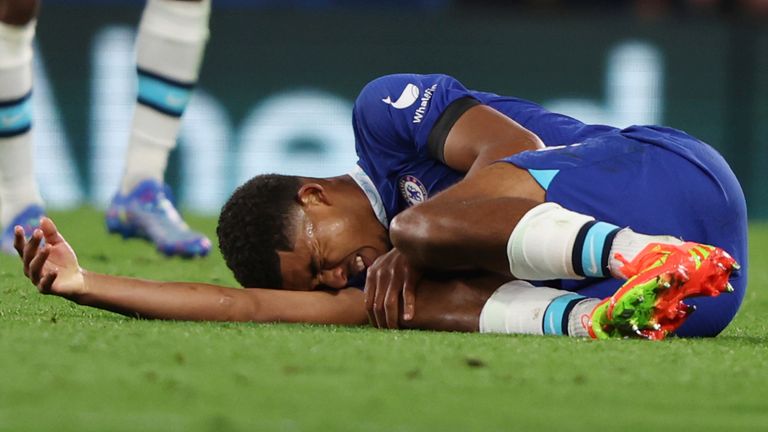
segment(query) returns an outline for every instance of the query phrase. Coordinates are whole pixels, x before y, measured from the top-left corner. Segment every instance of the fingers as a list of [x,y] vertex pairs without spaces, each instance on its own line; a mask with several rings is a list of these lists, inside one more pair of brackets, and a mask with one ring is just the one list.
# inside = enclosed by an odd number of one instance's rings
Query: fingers
[[373,307],[374,325],[378,328],[386,328],[386,323],[383,311],[384,298],[386,294],[386,285],[381,271],[379,270],[375,272],[374,298],[373,303]]
[[33,284],[38,285],[43,275],[43,269],[50,252],[50,246],[46,246],[38,251],[32,259],[29,264],[29,278]]
[[57,276],[57,272],[53,271],[46,274],[42,277],[37,285],[39,292],[46,294],[50,294],[53,289],[53,284]]
[[399,273],[390,268],[388,273],[389,281],[387,289],[384,296],[382,308],[386,327],[390,329],[395,329],[399,328],[399,304],[400,294],[404,281],[398,277]]
[[374,311],[374,304],[376,289],[376,272],[371,269],[366,276],[366,280],[364,292],[365,294],[365,305],[368,318],[370,324],[376,326]]
[[62,237],[53,221],[47,217],[41,218],[40,228],[44,234],[45,240],[48,244],[54,245],[64,241],[63,237]]
[[28,241],[24,241],[24,230],[17,226],[14,242],[17,252],[20,252],[23,264],[24,274],[40,291],[46,293],[50,292],[55,276],[44,274],[44,268],[51,250],[50,244],[40,249],[43,233],[40,229],[36,229]]
[[18,225],[14,227],[14,247],[17,252],[19,257],[23,259],[24,247],[26,243],[25,233],[23,227]]
[[387,284],[383,275],[382,269],[378,266],[372,266],[366,277],[366,285],[365,289],[366,299],[366,308],[369,320],[372,325],[378,328],[386,328],[386,319],[384,310],[383,310]]
[[[367,273],[365,292],[366,308],[370,323],[379,328],[396,329],[400,327],[401,312],[405,321],[413,318],[415,310],[415,290],[420,278],[420,273],[410,265],[405,257],[396,250],[393,250],[376,260]],[[400,305],[401,297],[403,302],[403,311]]]
[[38,229],[33,231],[32,235],[25,245],[23,249],[22,259],[24,266],[24,272],[25,276],[30,277],[30,268],[29,270],[30,263],[36,255],[39,249],[39,246],[42,239],[42,232]]
[[406,322],[412,320],[415,314],[415,296],[416,286],[419,282],[417,277],[413,273],[409,273],[405,279],[403,287],[403,318]]

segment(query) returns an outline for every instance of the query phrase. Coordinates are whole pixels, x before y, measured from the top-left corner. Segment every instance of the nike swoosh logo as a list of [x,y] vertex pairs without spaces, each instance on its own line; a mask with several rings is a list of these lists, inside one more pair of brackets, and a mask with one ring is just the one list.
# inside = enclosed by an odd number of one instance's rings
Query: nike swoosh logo
[[397,109],[403,109],[408,107],[412,105],[418,99],[420,92],[419,88],[415,85],[409,82],[397,100],[393,102],[389,96],[381,101]]
[[185,101],[185,99],[186,98],[177,96],[171,94],[166,97],[165,101],[168,105],[173,106],[178,106],[182,105]]
[[14,115],[5,115],[0,118],[0,121],[4,127],[9,127],[14,125],[24,118],[25,117],[25,113],[21,112]]
[[590,270],[591,274],[596,275],[598,270],[596,262],[594,261],[595,243],[595,239],[593,236],[590,240],[590,249],[589,247],[590,253],[589,252],[591,264]]

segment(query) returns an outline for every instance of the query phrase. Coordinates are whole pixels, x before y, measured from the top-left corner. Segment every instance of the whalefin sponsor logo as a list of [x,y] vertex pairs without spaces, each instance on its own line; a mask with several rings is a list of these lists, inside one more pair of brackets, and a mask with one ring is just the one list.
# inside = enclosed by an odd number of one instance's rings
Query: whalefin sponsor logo
[[407,203],[411,206],[422,203],[427,199],[428,195],[427,191],[422,182],[417,178],[411,175],[406,175],[400,178],[399,183],[400,192]]
[[409,83],[404,89],[399,97],[394,101],[392,101],[390,96],[388,96],[381,101],[397,109],[404,109],[409,107],[415,103],[418,99],[420,94],[420,90],[415,84]]
[[412,122],[415,123],[420,123],[425,115],[428,108],[429,103],[433,95],[437,88],[437,84],[435,84],[425,90],[424,94],[421,99],[419,107],[415,111]]

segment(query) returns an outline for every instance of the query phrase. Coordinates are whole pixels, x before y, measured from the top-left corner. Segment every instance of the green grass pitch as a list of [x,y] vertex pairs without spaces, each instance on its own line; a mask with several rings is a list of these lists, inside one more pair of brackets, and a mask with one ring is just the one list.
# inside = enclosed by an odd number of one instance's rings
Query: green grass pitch
[[[118,431],[122,430],[195,431],[485,431],[496,430],[701,431],[768,430],[768,225],[755,224],[751,231],[750,287],[740,314],[720,338],[706,340],[628,341],[594,341],[560,338],[442,333],[317,326],[141,321],[75,305],[58,298],[40,296],[23,277],[16,259],[0,256],[0,431]],[[196,261],[169,260],[158,255],[146,244],[106,235],[100,213],[91,209],[54,214],[61,230],[79,253],[82,266],[95,271],[168,280],[196,280],[235,286],[219,255]],[[213,236],[215,219],[199,218],[190,222]]]

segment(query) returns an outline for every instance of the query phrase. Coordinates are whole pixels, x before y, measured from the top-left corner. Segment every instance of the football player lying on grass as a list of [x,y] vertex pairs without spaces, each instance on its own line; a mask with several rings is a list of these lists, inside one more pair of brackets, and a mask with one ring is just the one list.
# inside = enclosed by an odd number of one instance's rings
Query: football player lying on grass
[[[337,290],[295,291],[267,289],[237,289],[201,283],[162,282],[94,273],[80,267],[75,253],[50,219],[44,217],[28,242],[20,225],[15,230],[15,246],[22,260],[24,273],[41,293],[59,296],[79,304],[98,308],[137,318],[181,320],[277,322],[294,322],[351,325],[360,325],[368,322],[363,292],[355,288],[344,288]],[[497,287],[517,289],[522,281],[505,282],[503,277],[488,272],[481,275],[430,279],[425,277],[419,283],[420,291],[413,301],[420,312],[408,320],[398,319],[401,327],[469,332],[483,330],[483,325],[509,326],[511,316],[504,312],[499,315],[507,322],[497,322],[482,316],[496,313],[505,306],[502,300],[488,300],[492,296],[498,296]],[[602,302],[588,317],[593,320],[600,320],[601,325],[630,326],[623,331],[635,331],[637,316],[627,316],[621,297],[613,296],[610,302]],[[589,331],[592,323],[580,321],[581,331],[571,322],[565,324],[573,336],[608,336]],[[624,308],[618,314],[622,320],[607,317],[608,305]],[[684,283],[670,279],[664,281],[679,285],[667,288],[667,292],[682,291]],[[675,264],[691,269],[696,274],[694,261]],[[522,314],[517,320],[519,326],[531,327]],[[727,272],[719,272],[721,285],[726,285]],[[635,297],[647,291],[628,289]],[[530,300],[516,298],[524,305],[530,306]],[[718,260],[727,266],[734,261]],[[653,339],[654,334],[642,334]],[[524,333],[520,331],[506,331],[510,333]]]
[[[727,163],[712,147],[681,131],[657,126],[635,126],[624,129],[585,123],[521,99],[467,89],[449,75],[399,74],[377,78],[362,90],[352,111],[358,166],[348,175],[323,179],[273,175],[258,176],[237,189],[222,210],[217,231],[221,252],[240,285],[300,290],[364,285],[370,321],[379,327],[396,328],[402,319],[417,316],[413,304],[416,283],[423,272],[484,271],[530,281],[547,281],[548,289],[517,280],[499,288],[482,310],[480,331],[584,335],[632,335],[659,338],[674,330],[680,336],[715,336],[734,318],[746,289],[746,271],[733,275],[728,286],[732,260],[726,251],[747,268],[747,219],[743,192]],[[689,296],[713,294],[733,289],[732,296],[691,298],[685,306],[679,300]],[[721,250],[679,239],[718,245]],[[698,313],[685,320],[694,306]],[[420,295],[430,288],[419,286]]]
[[[156,284],[101,275],[79,276],[86,293],[76,301],[119,312],[156,318],[359,323],[365,319],[341,300],[363,303],[362,295],[346,288],[366,272],[364,301],[370,322],[378,326],[602,337],[631,336],[659,339],[673,332],[683,336],[714,336],[723,330],[737,312],[746,287],[746,276],[738,273],[728,284],[736,263],[723,249],[679,240],[679,236],[722,246],[746,264],[746,215],[743,194],[730,168],[714,149],[678,130],[651,126],[623,129],[585,124],[523,100],[468,90],[446,75],[394,75],[376,79],[360,93],[353,116],[359,167],[351,175],[322,179],[276,176],[258,176],[237,189],[222,210],[217,231],[224,258],[242,286],[324,291],[312,293],[268,291],[236,295],[223,288],[199,284],[162,284],[169,294],[150,294]],[[35,248],[41,234],[24,247],[23,233],[16,233],[29,277],[46,291],[55,277]],[[534,286],[525,280],[554,280],[559,289]],[[692,296],[711,296],[735,290],[728,298],[682,300]],[[56,244],[65,244],[47,222],[43,228]],[[69,250],[69,274],[83,275]],[[456,271],[483,272],[475,278],[455,279]],[[669,235],[644,235],[620,226]],[[695,304],[700,312],[686,321]],[[403,92],[394,103],[389,96]],[[136,295],[146,290],[147,300]],[[419,105],[415,94],[424,94]]]

